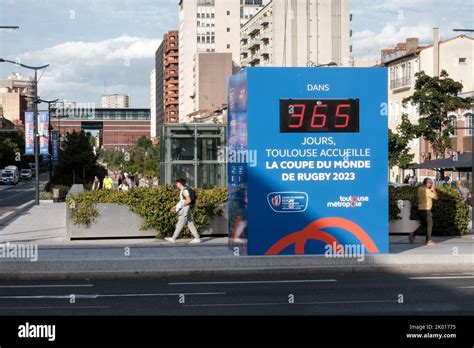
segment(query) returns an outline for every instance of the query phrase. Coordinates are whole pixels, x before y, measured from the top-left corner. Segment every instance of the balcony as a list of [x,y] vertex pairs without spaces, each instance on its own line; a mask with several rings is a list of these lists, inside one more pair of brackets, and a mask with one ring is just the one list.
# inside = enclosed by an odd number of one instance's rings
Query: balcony
[[[171,65],[172,64],[178,65],[179,63],[179,59],[169,58],[165,60],[165,67],[167,67]],[[177,66],[176,67],[177,69]]]
[[391,79],[390,82],[390,88],[393,90],[409,89],[411,85],[411,77],[409,76],[405,76],[397,79]]

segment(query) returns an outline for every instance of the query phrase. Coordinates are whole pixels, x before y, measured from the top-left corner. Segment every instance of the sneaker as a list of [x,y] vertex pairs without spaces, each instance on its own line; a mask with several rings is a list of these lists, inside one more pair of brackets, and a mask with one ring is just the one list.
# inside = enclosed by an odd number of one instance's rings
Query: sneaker
[[426,245],[429,246],[434,246],[438,244],[436,243],[432,240],[430,240],[426,242]]
[[174,244],[176,242],[175,239],[174,239],[171,237],[165,237],[164,239],[169,242]]
[[415,241],[415,235],[412,233],[410,233],[408,237],[410,243],[413,244]]
[[193,240],[188,243],[190,244],[198,244],[202,242],[200,238],[197,238],[193,239]]

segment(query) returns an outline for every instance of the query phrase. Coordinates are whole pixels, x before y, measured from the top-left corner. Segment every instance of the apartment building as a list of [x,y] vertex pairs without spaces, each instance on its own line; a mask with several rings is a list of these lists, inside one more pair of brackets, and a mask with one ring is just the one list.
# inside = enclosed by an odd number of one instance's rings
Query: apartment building
[[234,66],[240,66],[240,27],[262,8],[269,0],[180,0],[179,55],[179,122],[189,122],[188,115],[194,111],[195,83],[194,79],[195,75],[196,57],[197,53],[231,53]]
[[351,16],[349,12],[349,0],[322,0],[318,1],[304,0],[272,0],[248,21],[241,29],[241,67],[256,66],[313,66],[331,63],[339,65],[349,65],[351,61],[350,56],[351,49],[350,42],[351,31],[350,26]]
[[1,116],[3,116],[10,121],[14,122],[17,125],[21,125],[24,120],[24,112],[28,110],[33,110],[34,105],[32,95],[33,97],[35,88],[34,81],[30,78],[23,77],[18,73],[14,72],[5,79],[0,79],[0,98]]
[[[439,29],[433,28],[433,43],[428,45],[420,45],[418,38],[409,38],[403,43],[399,43],[395,47],[382,50],[381,55],[382,64],[389,68],[389,128],[394,131],[401,122],[403,114],[407,114],[411,122],[416,124],[420,116],[416,107],[409,106],[403,107],[403,100],[414,93],[416,80],[415,73],[422,71],[431,76],[439,76],[440,70],[446,70],[451,78],[463,84],[463,96],[474,96],[474,65],[473,61],[474,39],[465,35],[461,35],[444,40],[440,40]],[[472,137],[472,129],[459,129],[452,134],[452,149],[445,155],[449,156],[456,152],[471,151]],[[436,158],[428,142],[421,139],[415,139],[409,144],[414,156],[414,162],[421,163]],[[450,114],[451,121],[454,126],[460,128],[473,126],[474,107],[468,110],[458,110]],[[394,167],[390,173],[390,181],[403,181],[403,177],[411,171],[404,170]],[[434,177],[437,173],[427,170],[417,170],[417,177],[430,176]]]
[[101,108],[129,108],[130,106],[130,98],[128,95],[122,94],[113,94],[111,95],[105,95],[101,96]]
[[157,50],[155,56],[155,101],[156,115],[152,120],[152,133],[159,138],[163,124],[168,123],[177,123],[179,119],[179,33],[176,29],[165,34],[161,44]]
[[150,136],[154,141],[157,137],[157,120],[156,97],[156,69],[153,69],[150,74]]

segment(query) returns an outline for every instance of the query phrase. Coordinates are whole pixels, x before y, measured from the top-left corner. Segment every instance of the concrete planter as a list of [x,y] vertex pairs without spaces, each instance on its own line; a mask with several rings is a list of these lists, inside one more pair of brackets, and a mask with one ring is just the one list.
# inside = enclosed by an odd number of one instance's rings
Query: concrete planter
[[[141,230],[140,228],[144,222],[142,217],[130,211],[128,207],[124,205],[113,204],[109,203],[101,203],[94,205],[100,216],[88,227],[80,225],[75,225],[69,215],[69,209],[66,209],[67,219],[66,217],[67,238],[71,240],[80,239],[136,238],[155,238],[157,233],[155,230]],[[211,220],[208,228],[199,233],[203,236],[210,236],[218,234],[227,234],[227,210],[224,206],[224,211],[222,215]]]
[[392,234],[408,234],[413,232],[420,226],[420,222],[417,220],[410,220],[411,201],[401,201],[398,202],[398,206],[401,212],[400,213],[401,220],[389,220],[389,232]]

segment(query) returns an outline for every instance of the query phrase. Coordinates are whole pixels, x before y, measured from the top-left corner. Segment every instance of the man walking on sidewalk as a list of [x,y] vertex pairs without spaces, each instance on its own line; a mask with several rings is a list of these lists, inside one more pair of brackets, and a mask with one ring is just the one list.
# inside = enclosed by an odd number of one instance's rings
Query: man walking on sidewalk
[[433,181],[429,178],[424,178],[423,185],[419,187],[417,192],[418,198],[418,209],[420,218],[421,226],[414,232],[409,235],[409,241],[413,243],[418,232],[425,230],[426,234],[426,245],[433,246],[431,245],[436,245],[431,238],[433,225],[432,210],[433,200],[437,200],[438,196],[433,186]]
[[171,243],[175,243],[176,240],[179,236],[186,223],[194,238],[190,243],[194,244],[201,242],[200,237],[196,228],[192,220],[192,210],[194,206],[196,198],[194,191],[186,185],[186,181],[181,178],[176,180],[176,186],[180,191],[178,204],[175,207],[171,208],[171,212],[175,212],[178,213],[178,221],[174,233],[172,237],[166,237],[165,240]]

